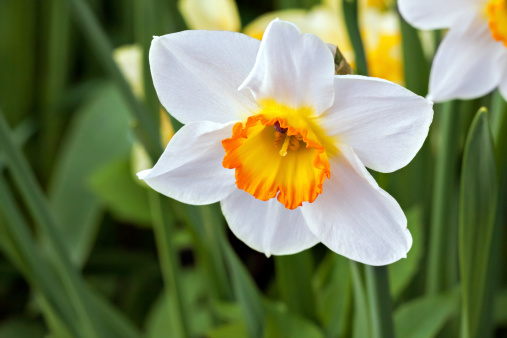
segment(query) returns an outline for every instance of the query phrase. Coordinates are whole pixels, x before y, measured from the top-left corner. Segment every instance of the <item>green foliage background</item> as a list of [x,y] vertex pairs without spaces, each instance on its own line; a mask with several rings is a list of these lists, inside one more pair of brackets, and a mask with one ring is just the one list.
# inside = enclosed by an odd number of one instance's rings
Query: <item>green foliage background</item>
[[[186,29],[173,0],[0,0],[0,337],[393,337],[470,337],[507,336],[506,186],[507,104],[497,92],[475,101],[456,101],[435,105],[435,119],[424,147],[409,166],[391,175],[375,174],[379,183],[399,201],[406,213],[414,242],[408,258],[386,267],[368,267],[348,260],[319,245],[297,255],[267,258],[245,246],[230,233],[217,205],[198,207],[183,205],[153,192],[137,182],[131,158],[133,144],[143,144],[154,160],[160,155],[159,106],[145,57],[144,70],[146,98],[141,102],[133,94],[112,58],[112,47],[139,42],[146,57],[152,36]],[[416,30],[401,21],[406,87],[420,95],[426,94],[431,60],[426,59]],[[295,7],[310,8],[316,0],[238,1],[243,24],[268,11]],[[356,52],[358,73],[368,73],[357,25],[357,2],[344,1],[345,20]],[[442,32],[435,32],[436,42]]]

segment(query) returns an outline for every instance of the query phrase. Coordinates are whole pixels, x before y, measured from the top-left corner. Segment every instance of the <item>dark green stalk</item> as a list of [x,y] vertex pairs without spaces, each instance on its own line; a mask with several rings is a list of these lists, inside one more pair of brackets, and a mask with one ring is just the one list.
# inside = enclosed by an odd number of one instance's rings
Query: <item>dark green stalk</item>
[[151,190],[149,194],[150,196],[150,204],[152,212],[153,226],[160,262],[163,277],[166,288],[166,297],[168,297],[170,292],[173,303],[169,301],[169,310],[175,313],[178,337],[189,337],[189,329],[182,289],[181,275],[179,263],[176,258],[177,253],[173,245],[172,239],[175,233],[175,221],[172,215],[170,206],[167,204],[168,200],[157,192]]
[[45,28],[47,32],[48,41],[45,49],[44,66],[45,73],[44,80],[41,86],[42,98],[41,96],[43,114],[42,115],[41,141],[40,164],[43,178],[48,179],[55,162],[58,143],[63,125],[63,114],[60,113],[60,103],[65,87],[68,69],[70,24],[70,15],[68,6],[65,6],[65,0],[50,0],[43,3],[46,15]]
[[445,259],[444,261],[447,236],[447,232],[452,221],[451,215],[451,211],[453,207],[452,203],[456,200],[454,175],[456,171],[457,159],[459,143],[459,112],[455,111],[456,106],[456,102],[448,102],[443,104],[439,117],[441,122],[440,126],[439,145],[436,161],[432,204],[431,225],[429,243],[429,251],[427,277],[426,292],[429,294],[436,294],[444,289],[445,263]]
[[387,266],[365,266],[365,270],[366,284],[368,292],[368,297],[371,319],[371,329],[373,338],[381,338],[394,337],[394,332],[392,314],[392,306],[390,294],[389,282]]
[[[363,45],[359,28],[358,17],[358,4],[357,0],[343,0],[343,11],[344,17],[348,32],[355,54],[356,65],[358,74],[368,76],[368,70],[366,56]],[[339,18],[340,21],[344,18]]]
[[159,140],[159,134],[157,125],[148,112],[145,106],[134,96],[129,85],[112,57],[112,47],[106,35],[87,3],[82,0],[67,0],[71,7],[73,17],[83,34],[90,44],[100,63],[109,76],[118,87],[125,100],[130,107],[130,110],[136,122],[134,130],[153,160],[157,159],[162,150]]
[[51,213],[47,201],[30,168],[26,160],[16,145],[13,139],[9,128],[2,113],[0,111],[0,148],[2,151],[7,165],[19,190],[38,225],[48,240],[53,254],[53,261],[57,270],[61,272],[62,282],[75,308],[78,313],[78,317],[83,321],[83,335],[100,337],[100,330],[97,323],[94,319],[86,296],[83,291],[87,288],[83,280],[78,276],[77,272],[70,262],[68,255],[63,244],[63,240],[57,230],[56,222]]
[[[78,337],[80,328],[76,325],[77,319],[76,314],[73,310],[61,289],[58,282],[47,272],[52,270],[44,260],[34,241],[21,211],[17,205],[10,189],[2,174],[0,173],[0,212],[4,224],[0,225],[2,229],[2,236],[1,241],[6,249],[7,253],[22,272],[33,288],[44,300],[44,301],[59,317],[58,319],[65,323],[65,330],[70,330],[74,336]],[[48,315],[44,312],[44,316]]]

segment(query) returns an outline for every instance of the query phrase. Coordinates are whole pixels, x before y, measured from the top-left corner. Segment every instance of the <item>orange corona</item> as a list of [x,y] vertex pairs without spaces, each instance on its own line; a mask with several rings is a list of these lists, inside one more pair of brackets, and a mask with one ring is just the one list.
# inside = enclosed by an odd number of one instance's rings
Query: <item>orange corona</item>
[[487,13],[489,20],[489,26],[492,33],[493,38],[497,41],[503,42],[504,46],[507,47],[507,0],[491,0],[488,4],[487,9]]
[[330,167],[328,159],[329,152],[336,151],[333,146],[333,142],[327,139],[324,132],[316,123],[311,109],[293,109],[271,102],[264,102],[263,108],[259,114],[249,117],[245,123],[238,123],[233,126],[232,137],[221,141],[226,153],[223,162],[223,167],[235,170],[236,183],[237,187],[249,193],[258,199],[266,201],[274,197],[288,209],[294,209],[306,202],[313,202],[322,191],[325,179],[330,177]]

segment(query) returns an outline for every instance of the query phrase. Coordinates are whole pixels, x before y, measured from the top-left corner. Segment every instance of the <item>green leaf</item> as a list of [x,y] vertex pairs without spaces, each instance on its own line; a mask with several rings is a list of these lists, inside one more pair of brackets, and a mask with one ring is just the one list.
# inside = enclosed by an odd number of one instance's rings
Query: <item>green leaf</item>
[[363,280],[360,269],[361,265],[353,260],[349,262],[350,265],[352,281],[354,300],[353,329],[353,337],[361,338],[362,337],[371,337],[371,331],[366,293]]
[[232,282],[235,294],[238,301],[242,308],[246,326],[250,337],[253,338],[261,337],[264,327],[265,315],[261,300],[261,295],[250,275],[248,271],[237,256],[223,234],[221,235],[220,240],[221,245],[227,265],[232,276]]
[[404,69],[405,84],[406,88],[419,95],[424,96],[427,94],[428,88],[429,70],[430,70],[429,64],[425,57],[420,39],[416,29],[407,23],[400,15],[399,17],[400,23],[400,27],[402,38],[403,63]]
[[131,136],[127,109],[116,89],[110,85],[101,85],[86,104],[78,111],[63,142],[64,146],[56,163],[49,189],[50,202],[64,238],[72,260],[80,265],[85,261],[93,244],[101,214],[101,205],[99,201],[90,190],[88,183],[93,172],[113,159],[127,156],[131,145]]
[[325,332],[327,337],[342,337],[349,336],[348,331],[351,329],[349,320],[352,302],[352,286],[351,281],[350,268],[348,260],[342,256],[338,255],[333,252],[329,252],[319,266],[314,277],[314,284],[316,296],[317,313],[321,324]]
[[140,225],[146,226],[150,224],[151,218],[149,200],[147,190],[133,180],[139,180],[132,173],[129,157],[111,162],[95,171],[90,180],[91,188],[99,198],[113,213],[117,217],[121,220],[134,222]]
[[[342,0],[343,9],[343,13],[350,40],[354,50],[357,68],[357,73],[360,75],[368,75],[368,69],[365,51],[364,48],[359,28],[358,9],[358,0]],[[341,20],[343,18],[337,18]]]
[[322,331],[312,322],[296,314],[290,312],[285,304],[277,303],[265,302],[266,314],[267,314],[265,327],[263,335],[264,338],[276,338],[280,337],[303,338],[324,338]]
[[507,289],[503,289],[505,290],[502,290],[497,294],[495,298],[494,313],[494,323],[498,325],[507,325]]
[[[206,297],[206,282],[201,276],[199,270],[189,270],[182,273],[182,283],[186,286],[183,290],[186,292],[184,296],[187,304],[189,304],[189,311],[192,315],[188,317],[189,323],[190,336],[202,336],[205,332],[209,331],[212,325],[212,317],[210,308],[204,303],[203,305],[202,299]],[[175,315],[176,308],[169,308],[168,304],[172,304],[173,293],[169,291],[169,303],[167,300],[167,295],[164,291],[159,297],[153,305],[147,318],[146,325],[147,337],[151,338],[168,337],[178,337],[179,333],[175,325],[178,319]]]
[[389,265],[390,289],[394,299],[398,298],[403,291],[409,284],[419,269],[423,255],[424,246],[422,214],[421,208],[415,207],[406,212],[408,227],[411,233],[413,240],[412,247],[408,253],[406,258]]
[[496,170],[495,155],[491,133],[487,116],[485,109],[480,109],[470,127],[466,142],[462,167],[460,198],[459,247],[459,257],[463,305],[462,310],[462,337],[484,337],[490,335],[492,312],[492,300],[494,292],[494,287],[491,272],[491,252],[495,221],[498,191],[498,184]]
[[47,332],[42,324],[34,320],[29,320],[22,318],[9,318],[1,322],[0,323],[0,337],[5,338],[17,338],[21,337],[26,338],[42,338],[46,336]]
[[378,338],[387,337],[392,337],[394,333],[392,309],[393,309],[389,288],[389,278],[387,266],[373,266],[365,265],[365,275],[368,297],[368,301],[370,313],[370,324],[372,337]]
[[278,256],[275,257],[276,280],[281,299],[285,302],[292,312],[316,321],[315,305],[314,296],[312,291],[311,280],[313,273],[313,260],[310,249],[294,255]]
[[459,294],[456,290],[446,294],[434,296],[428,296],[416,299],[402,305],[395,311],[394,316],[395,332],[397,337],[410,338],[430,338],[435,337],[442,328],[446,322],[458,312],[459,298]]
[[246,337],[248,333],[244,321],[239,321],[221,326],[219,326],[211,330],[206,333],[206,337],[213,338],[221,338],[242,337]]

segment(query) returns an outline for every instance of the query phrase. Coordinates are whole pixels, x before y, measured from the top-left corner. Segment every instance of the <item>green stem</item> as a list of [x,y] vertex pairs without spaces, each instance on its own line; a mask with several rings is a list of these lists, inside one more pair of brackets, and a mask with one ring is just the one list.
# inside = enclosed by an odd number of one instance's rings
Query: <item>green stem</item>
[[394,332],[392,314],[392,306],[390,294],[388,271],[386,266],[365,266],[366,283],[368,292],[368,299],[370,307],[372,337],[377,338],[394,337]]
[[500,175],[505,168],[507,145],[507,103],[502,96],[498,90],[492,97],[491,112],[491,119],[492,133],[495,145],[497,166],[498,172]]
[[225,264],[225,260],[220,245],[220,237],[225,235],[224,224],[220,221],[223,220],[217,216],[220,214],[220,209],[215,210],[213,206],[201,206],[199,208],[201,215],[201,219],[204,226],[206,246],[211,263],[212,269],[210,269],[209,274],[213,276],[217,286],[218,296],[224,300],[231,300],[233,297],[233,292],[231,284],[227,277],[227,272]]
[[366,56],[359,28],[358,17],[358,4],[357,0],[343,0],[343,12],[346,25],[350,39],[352,45],[354,50],[357,70],[357,74],[368,76],[368,70]]
[[157,125],[148,112],[145,106],[134,96],[129,85],[122,74],[119,68],[112,58],[112,47],[106,35],[87,3],[82,0],[67,0],[71,6],[73,17],[81,31],[88,40],[99,61],[112,80],[116,83],[127,104],[130,106],[130,110],[136,122],[134,130],[137,136],[147,150],[153,160],[157,159],[162,150],[159,140],[159,134]]
[[[171,209],[167,202],[167,199],[155,191],[151,190],[149,194],[150,198],[150,205],[152,212],[154,232],[160,261],[161,268],[166,290],[166,296],[168,299],[169,310],[175,314],[178,336],[184,338],[189,336],[189,328],[186,314],[186,310],[183,297],[180,267],[176,258],[177,253],[173,245],[172,239],[175,233],[175,221],[172,216]],[[169,293],[172,295],[169,299]]]
[[354,300],[354,309],[353,332],[353,338],[366,337],[371,337],[370,321],[368,320],[367,301],[365,290],[362,279],[359,263],[350,260],[351,276],[353,288]]
[[426,293],[431,294],[436,294],[444,289],[445,264],[445,259],[444,261],[447,235],[446,231],[450,228],[452,220],[451,211],[453,208],[453,203],[456,199],[454,175],[456,170],[459,139],[458,135],[459,131],[459,112],[455,112],[456,105],[455,102],[448,102],[443,105],[440,114],[441,123],[440,128],[439,151],[436,159],[432,206],[431,223],[431,228],[429,242],[429,250]]
[[43,112],[42,116],[41,139],[40,164],[42,176],[45,180],[49,179],[56,158],[58,147],[58,142],[61,136],[63,125],[63,114],[61,114],[60,103],[64,91],[68,73],[70,32],[70,14],[67,6],[65,6],[65,0],[50,0],[43,3],[46,15],[44,15],[48,41],[43,65],[46,72],[44,78],[42,88],[44,95],[41,96]]
[[[64,322],[66,330],[70,330],[75,337],[79,336],[79,330],[76,321],[76,314],[73,310],[59,287],[59,283],[48,272],[52,271],[46,262],[41,258],[42,256],[38,250],[30,233],[28,225],[25,220],[20,209],[17,205],[9,187],[2,174],[0,173],[0,213],[5,221],[0,226],[2,229],[2,236],[1,240],[7,253],[18,267],[35,291],[39,291],[46,304],[51,308],[53,313],[58,313],[60,321]],[[48,314],[44,312],[45,317]]]
[[40,228],[48,240],[53,254],[53,262],[57,270],[61,272],[62,282],[68,293],[75,308],[78,313],[78,317],[83,321],[83,336],[99,336],[100,330],[97,330],[96,323],[92,318],[92,314],[88,306],[88,301],[83,291],[86,287],[83,280],[78,275],[71,263],[68,255],[63,244],[63,240],[57,230],[56,223],[50,211],[48,204],[36,179],[21,151],[17,148],[13,139],[9,128],[2,112],[0,112],[0,146],[5,157],[6,163],[20,192],[38,224]]

